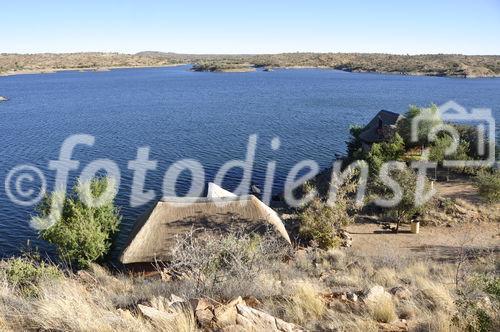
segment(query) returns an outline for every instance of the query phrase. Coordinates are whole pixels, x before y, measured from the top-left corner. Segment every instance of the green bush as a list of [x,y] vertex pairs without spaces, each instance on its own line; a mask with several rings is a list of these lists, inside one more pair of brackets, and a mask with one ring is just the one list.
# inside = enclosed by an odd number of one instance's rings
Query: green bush
[[476,185],[479,191],[480,195],[488,201],[488,202],[493,203],[500,202],[500,171],[481,171],[476,177]]
[[375,143],[373,144],[370,151],[367,156],[366,160],[369,166],[370,170],[372,174],[378,174],[382,165],[386,162],[391,161],[400,161],[405,152],[405,144],[401,136],[397,132],[389,142]]
[[[458,298],[456,302],[458,312],[452,319],[453,324],[467,331],[498,331],[499,325],[499,318],[498,306],[500,299],[500,279],[498,276],[486,274],[479,274],[470,279],[465,289],[458,290]],[[486,294],[489,301],[484,300],[486,297],[477,297],[476,294]]]
[[306,240],[316,243],[322,249],[337,248],[340,242],[337,236],[337,231],[336,226],[342,223],[345,216],[339,213],[335,208],[328,205],[319,199],[315,199],[303,209],[299,215],[300,225],[299,232],[301,237]]
[[432,144],[430,148],[429,160],[441,163],[445,160],[468,160],[470,159],[468,155],[469,151],[469,143],[461,139],[459,142],[457,149],[453,154],[448,155],[444,152],[454,143],[453,138],[449,135],[445,134],[436,139]]
[[22,295],[29,296],[35,296],[38,294],[37,287],[40,282],[44,280],[48,280],[62,277],[63,273],[55,266],[44,262],[23,257],[21,258],[13,258],[5,261],[4,272],[8,283],[20,291]]
[[[439,115],[437,106],[433,104],[428,108],[420,108],[415,106],[411,106],[405,116],[398,124],[398,132],[404,140],[405,144],[408,148],[419,146],[428,146],[429,144],[428,135],[432,128],[442,124],[443,122]],[[412,123],[416,117],[421,115],[425,115],[425,119],[419,123],[417,130],[417,141],[413,142],[411,138],[412,130]]]
[[[61,216],[54,225],[40,232],[41,238],[55,245],[61,258],[67,262],[76,264],[79,268],[85,268],[92,262],[102,259],[111,246],[112,237],[117,230],[121,219],[118,209],[114,205],[112,199],[107,200],[98,206],[88,206],[81,197],[86,190],[95,198],[101,197],[108,185],[107,178],[97,178],[87,183],[80,183],[75,186],[73,193],[65,197],[62,208]],[[61,193],[53,193],[45,198],[38,207],[39,216],[34,218],[44,218],[50,215],[51,203]]]

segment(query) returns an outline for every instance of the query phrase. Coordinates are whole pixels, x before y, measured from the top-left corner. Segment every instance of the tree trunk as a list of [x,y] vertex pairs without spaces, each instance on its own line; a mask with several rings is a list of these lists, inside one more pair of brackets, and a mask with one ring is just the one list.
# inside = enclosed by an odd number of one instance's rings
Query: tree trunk
[[395,231],[396,235],[398,233],[400,224],[401,224],[401,218],[398,218]]

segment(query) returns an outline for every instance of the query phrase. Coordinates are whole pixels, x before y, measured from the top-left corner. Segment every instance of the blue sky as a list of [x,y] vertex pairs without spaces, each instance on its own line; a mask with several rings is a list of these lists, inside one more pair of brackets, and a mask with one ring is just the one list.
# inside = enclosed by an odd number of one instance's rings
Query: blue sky
[[326,52],[377,52],[407,54],[434,53],[500,54],[500,0],[480,0],[360,1],[306,0],[200,1],[102,1],[0,0],[0,52],[36,53],[41,52],[110,51],[133,53],[145,50],[154,50],[184,53],[270,53],[303,51]]

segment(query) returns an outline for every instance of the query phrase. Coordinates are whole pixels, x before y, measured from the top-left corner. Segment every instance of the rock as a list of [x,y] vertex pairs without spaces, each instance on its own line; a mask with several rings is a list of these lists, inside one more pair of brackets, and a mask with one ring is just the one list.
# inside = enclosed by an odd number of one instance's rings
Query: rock
[[258,308],[262,307],[262,303],[259,300],[252,296],[248,296],[243,299],[246,304],[247,305],[253,308],[259,309]]
[[171,322],[176,319],[176,318],[178,314],[174,313],[169,313],[155,308],[140,304],[138,304],[138,308],[141,314],[145,317],[153,321],[162,323],[166,323]]
[[342,247],[351,247],[352,245],[352,236],[346,231],[342,229],[339,229],[337,232],[337,236],[340,238]]
[[405,287],[401,286],[397,286],[392,288],[391,287],[390,294],[391,294],[396,298],[402,300],[407,300],[411,298],[412,294],[412,292],[408,289]]
[[238,315],[236,307],[238,305],[245,305],[246,307],[246,303],[240,296],[227,304],[216,307],[213,311],[214,317],[214,321],[217,327],[221,328],[235,325],[237,316]]
[[191,299],[190,302],[195,315],[195,317],[201,327],[207,328],[211,327],[215,319],[214,312],[214,304],[211,300],[200,298],[202,299]]
[[356,293],[352,292],[348,292],[346,293],[348,301],[357,302],[358,300],[358,295]]
[[207,299],[194,299],[190,300],[191,305],[195,313],[195,317],[200,327],[206,330],[214,330],[228,332],[253,331],[265,331],[290,332],[303,331],[301,328],[291,323],[286,322],[266,313],[253,308],[247,305],[247,302],[239,297],[224,305],[216,305],[214,302]]
[[391,323],[378,323],[379,331],[390,332],[406,332],[409,330],[407,322],[404,320],[403,320]]
[[135,319],[130,310],[118,308],[117,311],[122,318],[126,320],[131,320]]
[[171,306],[176,303],[182,303],[187,302],[184,299],[174,294],[171,294],[168,302],[167,302],[169,306]]
[[391,294],[385,291],[384,287],[383,287],[379,285],[374,285],[365,295],[363,301],[366,303],[373,302],[377,302],[385,298],[391,298]]
[[157,296],[159,297],[154,297],[151,299],[150,299],[148,304],[153,308],[154,308],[161,311],[167,311],[169,307],[168,301],[162,296]]
[[240,325],[230,325],[232,326],[225,327],[219,330],[222,332],[247,332],[248,330],[242,326]]
[[236,304],[234,305],[222,305],[214,309],[214,320],[217,327],[221,328],[234,325],[236,324],[237,317],[238,313],[236,308]]
[[266,313],[250,307],[240,304],[236,305],[238,314],[237,319],[237,324],[243,326],[246,330],[255,331],[275,331],[286,332],[305,331],[297,325],[290,323],[288,323],[280,319]]
[[333,300],[339,300],[344,302],[348,301],[357,302],[358,300],[358,296],[355,292],[349,291],[337,291],[339,292],[334,292],[326,294],[323,294],[324,299],[328,302],[332,301]]

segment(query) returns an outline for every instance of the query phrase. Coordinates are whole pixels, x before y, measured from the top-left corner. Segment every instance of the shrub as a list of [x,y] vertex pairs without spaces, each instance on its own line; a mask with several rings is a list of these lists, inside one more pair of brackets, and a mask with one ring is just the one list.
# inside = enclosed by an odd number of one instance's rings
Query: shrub
[[405,144],[403,140],[397,132],[392,139],[387,142],[377,143],[373,144],[370,151],[367,155],[366,160],[368,163],[372,174],[378,174],[383,163],[390,161],[400,161],[405,152]]
[[55,266],[44,262],[45,261],[38,261],[25,257],[13,258],[5,261],[5,269],[4,271],[7,282],[20,291],[22,295],[29,296],[34,296],[38,295],[37,287],[41,281],[62,277],[63,273]]
[[[87,205],[82,198],[84,191],[88,190],[93,198],[99,198],[106,190],[107,186],[112,184],[105,178],[97,178],[87,183],[80,183],[76,185],[72,194],[65,197],[62,207],[62,213],[54,225],[40,232],[41,238],[55,245],[61,258],[71,263],[75,263],[80,268],[88,267],[90,263],[101,259],[108,251],[111,245],[113,235],[117,230],[121,218],[118,210],[114,205],[111,198],[96,206]],[[45,197],[38,208],[39,214],[37,218],[45,218],[50,215],[51,205],[60,193],[54,193]]]
[[[338,247],[341,241],[337,236],[337,229],[353,222],[352,212],[356,211],[358,207],[354,203],[349,197],[356,191],[357,185],[355,181],[357,177],[357,172],[352,172],[344,182],[336,187],[330,186],[327,199],[332,201],[325,201],[319,197],[315,198],[301,209],[298,216],[299,222],[299,234],[302,239],[318,245],[322,249],[326,249]],[[331,196],[335,188],[335,196]]]
[[223,234],[215,234],[200,230],[197,235],[194,231],[178,239],[172,251],[172,260],[166,267],[169,273],[175,275],[188,275],[194,283],[192,296],[206,295],[231,299],[237,296],[257,295],[266,291],[265,286],[261,279],[264,273],[271,275],[279,269],[279,263],[287,257],[290,249],[288,245],[271,233],[260,235],[254,233],[234,232]]
[[446,150],[453,144],[453,138],[449,135],[445,134],[435,140],[432,144],[430,148],[429,160],[441,163],[445,160],[466,160],[470,159],[468,155],[469,147],[469,143],[461,139],[459,142],[457,149],[454,153],[450,155],[446,154]]
[[500,202],[500,171],[481,171],[476,177],[476,185],[478,189],[481,196],[485,198],[488,202],[493,203]]
[[314,241],[320,248],[325,249],[334,248],[339,246],[341,240],[336,236],[338,226],[347,222],[348,216],[334,207],[330,206],[319,199],[315,199],[303,209],[299,215],[300,223],[299,233],[302,238],[308,241]]

